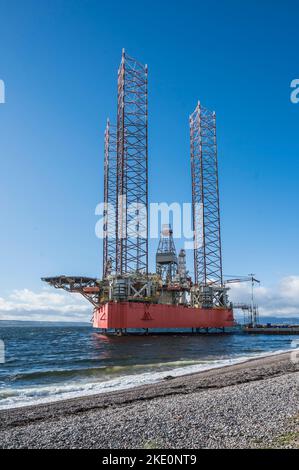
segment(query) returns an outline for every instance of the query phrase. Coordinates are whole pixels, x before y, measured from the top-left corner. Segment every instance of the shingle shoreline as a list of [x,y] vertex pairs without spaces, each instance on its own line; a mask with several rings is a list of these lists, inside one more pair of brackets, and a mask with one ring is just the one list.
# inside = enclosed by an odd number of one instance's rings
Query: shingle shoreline
[[0,411],[0,448],[199,448],[295,447],[298,429],[299,403],[298,393],[299,385],[299,366],[291,362],[289,352],[277,355],[260,358],[242,363],[162,381],[158,383],[121,391],[101,394],[45,404]]

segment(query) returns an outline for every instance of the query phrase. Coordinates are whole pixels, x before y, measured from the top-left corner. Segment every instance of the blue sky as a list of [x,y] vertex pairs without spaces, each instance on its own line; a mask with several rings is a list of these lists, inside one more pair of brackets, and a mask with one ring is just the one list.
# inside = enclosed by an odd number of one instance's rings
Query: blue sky
[[[38,295],[42,289],[41,276],[68,273],[97,276],[101,273],[102,244],[95,236],[95,206],[103,198],[103,134],[107,116],[114,120],[116,112],[116,76],[122,48],[149,66],[149,165],[150,201],[187,202],[191,199],[190,183],[188,118],[199,98],[204,106],[217,110],[224,274],[246,274],[254,271],[266,286],[280,285],[282,279],[299,277],[298,231],[298,203],[299,106],[290,102],[290,81],[299,77],[298,54],[298,2],[269,0],[244,2],[229,0],[211,2],[190,0],[173,2],[67,0],[0,0],[1,21],[0,38],[0,77],[6,84],[6,103],[0,106],[0,147],[1,165],[0,180],[2,224],[0,234],[1,300],[8,302],[13,290],[27,290]],[[155,241],[150,246],[154,253]]]

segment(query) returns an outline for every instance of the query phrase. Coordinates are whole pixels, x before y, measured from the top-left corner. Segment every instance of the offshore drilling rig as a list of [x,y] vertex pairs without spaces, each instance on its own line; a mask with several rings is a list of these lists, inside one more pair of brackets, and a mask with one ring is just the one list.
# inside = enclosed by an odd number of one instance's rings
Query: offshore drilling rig
[[194,280],[189,276],[186,265],[186,252],[182,249],[177,256],[171,225],[163,225],[159,244],[156,255],[156,273],[149,273],[148,266],[148,68],[126,54],[123,49],[121,62],[118,73],[117,122],[114,126],[108,119],[105,134],[104,159],[104,202],[103,279],[74,276],[60,276],[41,278],[54,287],[81,294],[94,306],[93,326],[105,332],[113,331],[121,334],[131,330],[171,329],[186,328],[196,331],[215,329],[223,330],[234,325],[233,309],[227,294],[228,289],[223,282],[221,243],[216,132],[216,113],[201,106],[199,102],[190,117],[190,142],[192,185],[192,213],[194,237]]

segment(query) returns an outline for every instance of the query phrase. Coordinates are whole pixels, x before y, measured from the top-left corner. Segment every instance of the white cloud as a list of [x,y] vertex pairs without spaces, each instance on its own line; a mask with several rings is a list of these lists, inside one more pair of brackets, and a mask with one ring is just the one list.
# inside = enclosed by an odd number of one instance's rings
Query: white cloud
[[79,294],[70,294],[58,291],[51,291],[46,288],[37,293],[27,289],[15,290],[6,298],[0,297],[0,319],[11,320],[66,321],[89,321],[92,311],[92,306]]
[[[286,316],[290,317],[299,316],[299,276],[292,275],[281,279],[277,284],[269,286],[255,286],[254,291],[255,303],[257,303],[259,307],[259,312],[261,316]],[[249,303],[251,296],[251,283],[231,284],[230,297],[233,302],[240,302]]]

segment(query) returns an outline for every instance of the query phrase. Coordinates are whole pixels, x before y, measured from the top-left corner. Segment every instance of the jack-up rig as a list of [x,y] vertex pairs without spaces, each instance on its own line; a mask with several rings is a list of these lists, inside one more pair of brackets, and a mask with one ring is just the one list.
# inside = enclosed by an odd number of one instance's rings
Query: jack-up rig
[[41,278],[54,287],[81,294],[94,306],[93,326],[105,332],[125,333],[132,329],[148,332],[153,329],[167,330],[187,328],[195,332],[217,329],[221,331],[235,325],[232,305],[228,299],[228,288],[223,281],[221,243],[216,132],[216,113],[201,106],[199,102],[190,117],[190,135],[192,190],[192,210],[194,237],[194,281],[188,274],[186,266],[186,252],[182,249],[177,256],[170,225],[163,225],[156,257],[156,273],[149,273],[148,266],[148,68],[126,54],[123,49],[118,76],[117,125],[112,125],[108,119],[105,133],[104,162],[104,195],[105,211],[104,215],[103,272],[102,279],[77,276],[61,276]]

